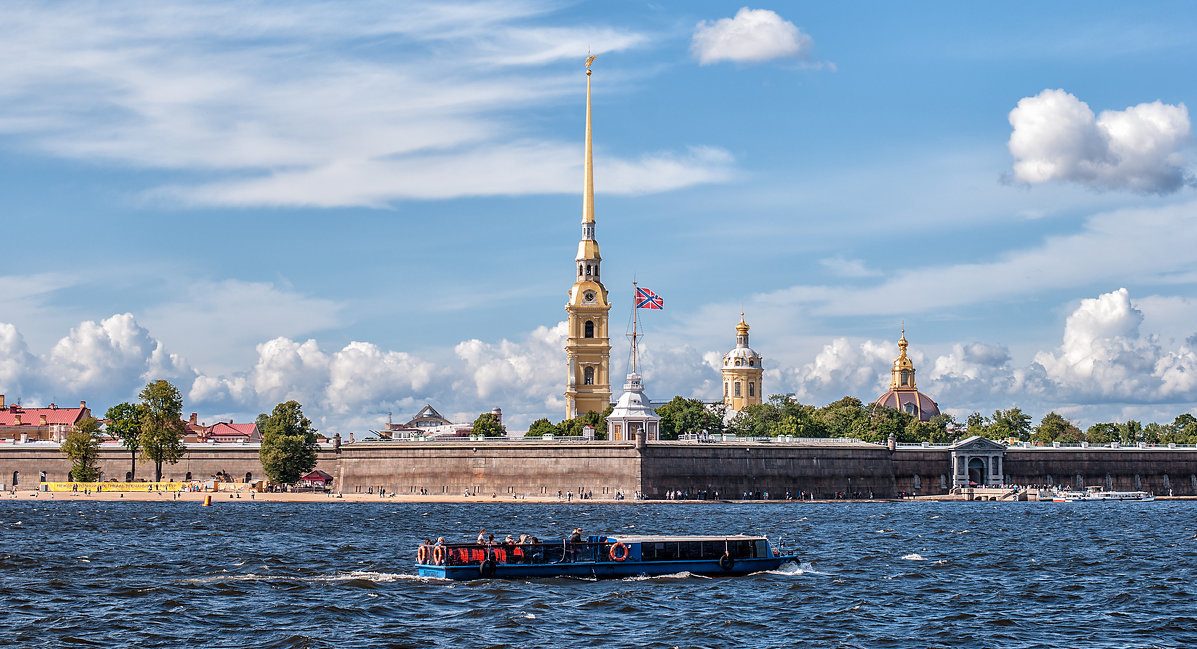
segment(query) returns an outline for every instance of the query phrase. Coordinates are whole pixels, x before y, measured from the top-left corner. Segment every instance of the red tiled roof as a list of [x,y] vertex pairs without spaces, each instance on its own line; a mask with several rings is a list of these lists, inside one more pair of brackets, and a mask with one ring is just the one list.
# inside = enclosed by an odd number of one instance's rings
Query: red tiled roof
[[0,411],[0,426],[15,426],[18,414],[21,420],[21,425],[40,426],[41,415],[45,416],[47,425],[73,425],[80,419],[87,414],[87,409],[79,407],[67,408],[28,408],[14,405]]
[[213,436],[228,436],[253,437],[257,428],[255,423],[235,423],[219,422],[208,429],[208,435]]
[[317,469],[312,471],[308,474],[301,477],[301,480],[313,482],[316,481],[330,481],[333,479],[331,475],[321,470]]

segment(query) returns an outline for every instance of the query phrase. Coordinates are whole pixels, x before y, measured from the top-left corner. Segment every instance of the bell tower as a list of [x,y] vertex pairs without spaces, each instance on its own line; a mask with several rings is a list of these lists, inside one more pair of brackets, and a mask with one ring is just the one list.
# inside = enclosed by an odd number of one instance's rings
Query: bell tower
[[595,234],[594,195],[592,148],[591,67],[596,56],[588,56],[586,63],[586,99],[583,206],[581,226],[581,236],[575,261],[576,271],[574,283],[568,293],[568,301],[565,307],[568,317],[566,411],[566,419],[590,412],[603,413],[611,403],[610,370],[610,345],[608,328],[609,310],[608,293],[600,279],[601,256]]
[[742,312],[741,317],[736,327],[736,347],[725,354],[721,373],[723,380],[723,402],[729,412],[737,412],[748,406],[762,403],[763,358],[749,346],[749,327]]

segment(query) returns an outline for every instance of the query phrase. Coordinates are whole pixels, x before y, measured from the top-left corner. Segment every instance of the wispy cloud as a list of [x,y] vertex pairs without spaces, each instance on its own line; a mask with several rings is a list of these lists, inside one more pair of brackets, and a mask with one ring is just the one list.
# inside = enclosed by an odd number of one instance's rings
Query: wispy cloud
[[1071,234],[1051,236],[1020,249],[997,254],[991,259],[949,264],[932,264],[889,272],[881,282],[861,287],[838,285],[797,285],[756,295],[752,301],[772,308],[803,307],[823,316],[891,315],[931,312],[1065,290],[1084,290],[1094,285],[1135,281],[1162,283],[1193,283],[1189,271],[1197,262],[1197,203],[1183,203],[1150,208],[1124,209],[1095,215],[1086,220],[1081,230]]
[[[92,3],[9,6],[0,28],[0,128],[21,145],[50,155],[182,172],[177,183],[149,192],[197,204],[338,206],[377,205],[400,199],[576,191],[580,146],[532,132],[520,113],[578,100],[582,85],[581,57],[591,47],[598,54],[645,46],[649,35],[615,26],[547,25],[555,6],[543,3],[415,3],[193,4],[167,2],[116,7]],[[607,156],[611,169],[632,168],[640,182],[609,181],[609,191],[648,192],[726,178],[729,159],[683,150],[678,153]],[[663,159],[688,169],[655,182]],[[547,65],[576,58],[569,72]]]

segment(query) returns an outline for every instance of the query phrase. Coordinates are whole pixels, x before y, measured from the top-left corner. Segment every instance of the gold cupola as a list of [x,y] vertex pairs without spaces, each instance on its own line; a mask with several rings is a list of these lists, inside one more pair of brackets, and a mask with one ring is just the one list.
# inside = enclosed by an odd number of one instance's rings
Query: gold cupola
[[898,341],[899,355],[893,362],[891,381],[891,390],[917,390],[915,379],[915,369],[912,362],[907,353],[909,343],[905,337],[903,324],[901,336]]
[[930,396],[918,391],[915,379],[915,369],[912,361],[908,355],[908,346],[903,323],[901,335],[898,341],[899,356],[894,360],[891,371],[891,382],[890,389],[875,400],[876,404],[904,412],[922,421],[927,421],[940,413],[938,405]]

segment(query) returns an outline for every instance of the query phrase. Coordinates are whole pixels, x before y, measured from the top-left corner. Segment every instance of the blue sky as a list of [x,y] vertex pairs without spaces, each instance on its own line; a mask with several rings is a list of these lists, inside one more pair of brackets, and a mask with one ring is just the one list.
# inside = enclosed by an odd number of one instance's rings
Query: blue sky
[[1197,11],[1185,3],[854,4],[624,3],[505,3],[490,4],[294,3],[17,4],[0,19],[0,212],[10,243],[0,260],[8,306],[0,312],[0,387],[12,400],[108,403],[132,397],[148,377],[169,376],[203,417],[244,417],[297,397],[327,430],[359,431],[414,412],[425,400],[462,418],[501,405],[517,427],[540,415],[560,416],[564,356],[559,325],[578,235],[585,51],[593,49],[598,233],[617,331],[627,317],[633,276],[666,297],[667,311],[649,314],[645,364],[649,395],[718,396],[717,358],[731,345],[741,306],[769,370],[766,389],[821,404],[849,393],[868,400],[882,389],[900,323],[905,321],[924,389],[955,415],[1019,404],[1037,417],[1054,408],[1083,422],[1128,417],[1168,420],[1197,401],[1197,226],[1190,117]]

